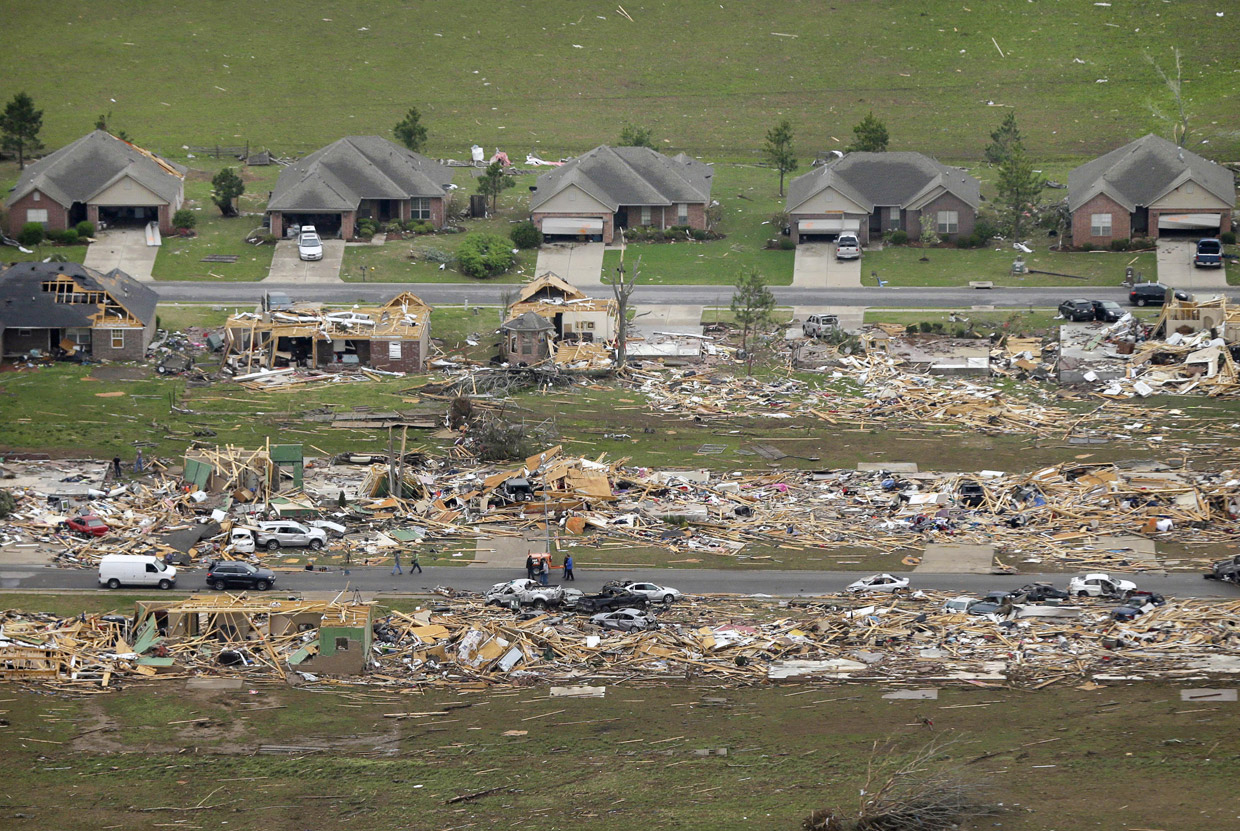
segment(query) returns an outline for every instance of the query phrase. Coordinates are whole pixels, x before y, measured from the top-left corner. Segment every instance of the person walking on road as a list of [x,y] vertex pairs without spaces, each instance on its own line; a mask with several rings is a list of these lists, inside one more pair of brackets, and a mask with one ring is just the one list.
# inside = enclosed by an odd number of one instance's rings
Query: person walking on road
[[550,557],[547,557],[541,560],[541,565],[539,571],[539,582],[544,586],[549,585],[550,561]]
[[402,574],[403,572],[401,566],[400,555],[400,551],[396,550],[394,554],[394,566],[391,573],[393,576]]
[[420,562],[419,552],[415,549],[410,552],[410,561],[409,574],[412,575],[415,569],[419,574],[423,572]]
[[565,581],[575,581],[575,577],[573,572],[574,562],[571,554],[566,554],[563,564],[563,575]]
[[532,580],[535,578],[535,561],[531,554],[527,556],[526,567],[527,575],[527,579]]

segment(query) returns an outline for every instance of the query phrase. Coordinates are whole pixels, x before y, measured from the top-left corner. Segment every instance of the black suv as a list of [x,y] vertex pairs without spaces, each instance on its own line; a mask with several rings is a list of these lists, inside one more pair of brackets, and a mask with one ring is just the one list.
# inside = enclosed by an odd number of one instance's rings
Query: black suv
[[210,589],[221,590],[228,588],[241,588],[265,591],[275,583],[275,576],[272,570],[237,561],[220,561],[209,565],[205,580]]
[[1095,319],[1095,311],[1091,301],[1080,299],[1064,300],[1058,307],[1059,314],[1065,319],[1071,321],[1091,321]]
[[1032,603],[1040,603],[1050,600],[1067,600],[1069,596],[1068,592],[1057,589],[1047,583],[1033,583],[1023,586],[1017,593],[1023,595],[1025,600]]
[[1186,301],[1191,300],[1191,295],[1184,291],[1171,289],[1163,284],[1156,282],[1152,283],[1142,283],[1134,285],[1130,291],[1130,302],[1134,305],[1141,307],[1148,305],[1161,305],[1165,303],[1168,292],[1174,291],[1174,296],[1177,300]]

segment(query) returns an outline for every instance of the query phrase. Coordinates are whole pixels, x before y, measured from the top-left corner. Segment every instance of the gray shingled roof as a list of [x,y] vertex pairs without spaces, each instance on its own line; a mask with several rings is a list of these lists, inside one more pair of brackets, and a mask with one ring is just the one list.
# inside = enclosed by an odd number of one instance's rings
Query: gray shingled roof
[[1154,134],[1147,135],[1076,168],[1069,175],[1069,209],[1075,210],[1098,193],[1105,193],[1130,211],[1149,205],[1167,192],[1190,178],[1202,188],[1230,205],[1236,205],[1236,192],[1233,174],[1227,169]]
[[788,186],[787,209],[793,211],[810,198],[828,187],[832,187],[870,211],[881,206],[906,208],[930,191],[940,186],[976,209],[980,201],[978,180],[961,170],[944,165],[918,152],[899,151],[895,152],[853,152],[827,163],[793,180]]
[[314,152],[282,170],[267,206],[268,210],[317,212],[354,211],[363,199],[403,199],[444,196],[444,185],[451,183],[452,171],[448,167],[378,136],[349,136]]
[[708,165],[684,154],[670,157],[644,147],[611,147],[602,145],[539,177],[531,199],[531,210],[537,210],[538,206],[574,183],[614,211],[622,205],[645,206],[662,206],[680,203],[704,204],[709,202],[714,170]]
[[90,316],[99,311],[97,305],[56,303],[53,294],[42,292],[42,283],[65,274],[87,289],[104,291],[117,303],[145,324],[154,317],[158,296],[154,291],[117,268],[105,274],[76,263],[61,263],[23,262],[14,265],[0,273],[0,327],[47,328],[79,328],[91,326]]
[[170,204],[174,204],[182,192],[184,177],[187,169],[101,130],[96,130],[26,167],[6,202],[6,207],[37,189],[67,208],[76,202],[85,203],[123,176],[128,176]]
[[502,331],[511,332],[538,332],[554,330],[554,325],[544,317],[532,311],[528,311],[504,323],[500,327]]

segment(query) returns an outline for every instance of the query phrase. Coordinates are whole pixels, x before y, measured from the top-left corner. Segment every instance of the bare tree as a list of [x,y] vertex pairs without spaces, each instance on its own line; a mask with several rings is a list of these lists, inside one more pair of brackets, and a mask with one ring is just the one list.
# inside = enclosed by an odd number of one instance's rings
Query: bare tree
[[1175,71],[1175,77],[1171,78],[1155,60],[1146,53],[1145,58],[1153,67],[1171,94],[1178,113],[1178,117],[1169,119],[1155,107],[1151,108],[1155,116],[1166,120],[1173,120],[1172,137],[1176,144],[1181,147],[1185,146],[1190,132],[1188,118],[1182,93],[1182,71],[1180,49],[1173,48]]
[[611,286],[618,308],[618,318],[616,338],[616,364],[618,368],[625,367],[627,359],[627,333],[630,298],[637,285],[641,268],[641,260],[639,256],[630,273],[626,271],[624,258],[625,248],[621,234],[621,246],[620,263],[614,275],[609,275],[603,278],[604,283]]

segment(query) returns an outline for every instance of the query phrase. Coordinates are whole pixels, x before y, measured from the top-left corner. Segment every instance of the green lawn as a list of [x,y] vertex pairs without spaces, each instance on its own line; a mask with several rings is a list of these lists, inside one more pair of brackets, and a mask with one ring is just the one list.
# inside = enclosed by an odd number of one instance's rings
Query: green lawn
[[1074,286],[1118,286],[1122,284],[1128,264],[1148,279],[1153,279],[1157,273],[1154,253],[1099,252],[1083,253],[1040,250],[1023,256],[1029,269],[1072,275],[1083,279],[1043,274],[1012,275],[1011,267],[1018,254],[1008,247],[964,250],[947,247],[926,249],[908,246],[886,246],[880,251],[865,251],[861,264],[863,285],[876,285],[873,273],[890,286],[965,286],[971,281],[993,281],[996,285],[1030,287],[1063,286],[1070,295]]
[[[719,159],[756,161],[766,132],[782,117],[792,121],[803,165],[819,150],[844,147],[867,109],[886,121],[894,149],[917,149],[945,159],[978,159],[994,126],[1014,107],[1033,159],[1047,161],[1096,155],[1150,131],[1168,132],[1170,124],[1153,113],[1174,111],[1174,104],[1145,54],[1169,68],[1173,45],[1182,51],[1189,115],[1198,147],[1223,160],[1238,158],[1240,138],[1232,128],[1240,111],[1240,93],[1232,73],[1240,18],[1212,0],[1136,0],[1123,3],[927,2],[798,0],[763,6],[759,22],[749,4],[649,4],[627,8],[631,22],[612,5],[586,8],[571,0],[547,0],[521,13],[494,14],[493,3],[393,4],[366,0],[328,9],[310,0],[281,3],[281,25],[256,23],[252,4],[235,0],[206,3],[170,0],[153,16],[143,4],[85,4],[75,0],[15,4],[5,19],[9,49],[0,60],[7,95],[25,89],[45,112],[43,141],[54,148],[85,134],[99,113],[111,112],[110,124],[150,148],[184,157],[183,145],[249,144],[286,154],[305,153],[347,134],[386,134],[410,105],[422,110],[433,155],[467,158],[470,144],[504,147],[517,158],[532,148],[550,159],[615,140],[624,122],[649,125],[659,146]],[[90,54],[89,69],[64,56]]]

